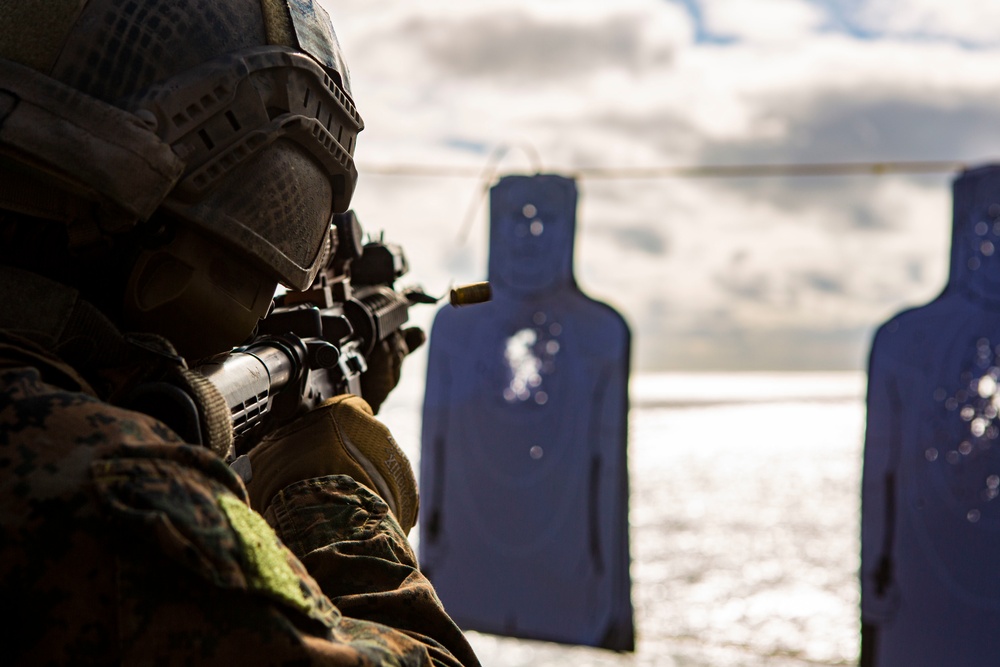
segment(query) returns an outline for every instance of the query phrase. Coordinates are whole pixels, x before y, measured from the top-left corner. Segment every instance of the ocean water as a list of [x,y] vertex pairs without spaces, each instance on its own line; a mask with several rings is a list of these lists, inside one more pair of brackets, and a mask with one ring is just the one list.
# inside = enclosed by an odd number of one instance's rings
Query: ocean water
[[[638,649],[630,654],[468,632],[471,643],[487,667],[568,666],[745,667],[794,667],[856,664],[859,646],[858,594],[860,481],[865,410],[863,373],[671,373],[632,376],[629,424],[630,508],[633,595]],[[416,466],[419,459],[421,380],[411,373],[380,413]]]

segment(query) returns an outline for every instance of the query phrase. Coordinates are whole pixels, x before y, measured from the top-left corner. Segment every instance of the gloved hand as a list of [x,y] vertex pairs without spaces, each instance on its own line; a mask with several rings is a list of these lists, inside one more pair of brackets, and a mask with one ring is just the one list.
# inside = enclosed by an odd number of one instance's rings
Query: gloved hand
[[406,456],[394,440],[386,427],[375,419],[369,406],[361,397],[345,394],[330,399],[294,422],[267,435],[248,453],[253,476],[247,485],[252,507],[262,514],[281,489],[296,482],[322,476],[340,474],[349,475],[381,497],[389,506],[406,534],[415,525],[418,508],[418,494],[413,470]]
[[403,359],[423,344],[426,340],[425,332],[416,326],[404,330],[393,332],[377,345],[368,360],[368,369],[360,378],[362,395],[376,415],[389,393],[395,388],[399,381]]

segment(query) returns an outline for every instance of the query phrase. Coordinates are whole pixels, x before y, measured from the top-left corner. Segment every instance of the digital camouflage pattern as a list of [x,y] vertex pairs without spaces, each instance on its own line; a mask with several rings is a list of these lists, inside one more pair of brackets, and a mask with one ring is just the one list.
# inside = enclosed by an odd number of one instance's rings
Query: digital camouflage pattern
[[445,613],[431,585],[418,570],[411,547],[382,500],[347,476],[318,477],[287,487],[273,500],[265,520],[248,508],[244,484],[221,459],[207,449],[183,444],[170,429],[150,417],[103,403],[72,368],[38,353],[0,344],[0,597],[19,622],[4,624],[4,664],[311,664],[365,666],[479,664],[460,631]]

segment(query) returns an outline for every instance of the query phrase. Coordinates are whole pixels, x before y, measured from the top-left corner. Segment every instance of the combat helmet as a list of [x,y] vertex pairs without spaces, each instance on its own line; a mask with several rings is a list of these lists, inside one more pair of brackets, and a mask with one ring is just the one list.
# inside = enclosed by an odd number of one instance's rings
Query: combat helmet
[[308,288],[332,250],[331,215],[347,210],[358,177],[352,155],[363,124],[352,99],[348,71],[328,14],[309,0],[0,0],[0,209],[66,225],[68,243],[83,254],[110,241],[133,248],[120,313],[125,326],[165,334],[189,357],[220,351],[238,343],[266,311],[277,283],[292,289]]

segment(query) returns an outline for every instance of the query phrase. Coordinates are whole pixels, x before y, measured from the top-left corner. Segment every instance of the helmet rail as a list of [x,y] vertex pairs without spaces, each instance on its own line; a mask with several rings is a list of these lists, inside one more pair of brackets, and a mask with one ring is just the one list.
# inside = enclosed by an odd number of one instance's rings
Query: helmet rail
[[[111,105],[20,64],[0,58],[0,160],[20,171],[27,169],[68,192],[99,204],[97,224],[104,233],[126,232],[161,208],[188,220],[211,235],[240,246],[252,239],[253,249],[244,248],[288,285],[301,290],[312,282],[326,258],[327,239],[292,256],[280,249],[280,242],[222,213],[207,224],[196,206],[224,177],[281,139],[299,147],[315,161],[330,184],[332,214],[348,210],[358,175],[353,156],[357,135],[365,125],[341,83],[347,76],[333,76],[310,56],[283,46],[260,46],[221,56],[174,76]],[[0,192],[0,208],[6,197]]]
[[[184,72],[120,102],[145,121],[186,163],[185,173],[163,203],[164,208],[186,219],[198,220],[198,203],[218,182],[281,138],[302,148],[320,165],[330,184],[332,194],[331,213],[347,211],[358,176],[353,157],[357,135],[365,126],[353,103],[337,81],[311,57],[281,46],[264,46],[228,54]],[[302,289],[312,283],[325,258],[323,247],[313,248],[310,256],[290,256],[279,249],[275,239],[268,239],[238,221],[220,214],[205,231],[224,238],[257,239],[253,244],[258,260],[275,271],[286,285]]]
[[0,59],[0,161],[37,174],[67,192],[99,204],[103,227],[109,231],[128,229],[153,214],[184,173],[184,162],[135,115],[78,91],[30,68],[7,59]]
[[[225,55],[149,88],[140,95],[124,100],[120,104],[148,122],[153,130],[185,160],[188,167],[173,196],[182,201],[196,199],[226,173],[281,136],[291,139],[305,149],[327,169],[332,181],[340,181],[333,191],[349,201],[357,175],[352,156],[357,135],[363,128],[363,123],[352,101],[336,82],[310,57],[280,46],[267,46]],[[346,202],[335,202],[334,212],[347,211]]]

